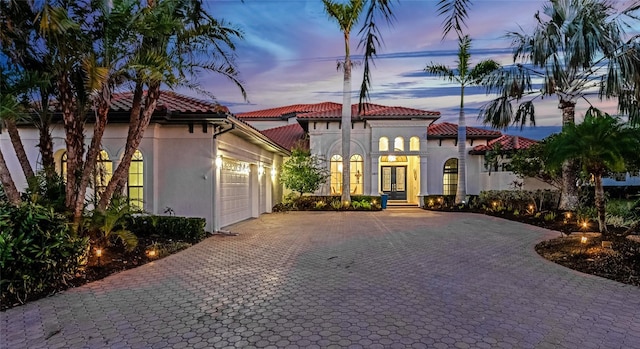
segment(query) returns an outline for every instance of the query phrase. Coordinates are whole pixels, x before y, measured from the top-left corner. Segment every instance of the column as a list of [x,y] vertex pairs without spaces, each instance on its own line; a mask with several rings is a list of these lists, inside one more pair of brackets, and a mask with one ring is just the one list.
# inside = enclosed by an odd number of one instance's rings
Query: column
[[419,191],[418,198],[419,202],[418,203],[419,207],[424,207],[424,197],[429,195],[428,194],[428,160],[426,155],[419,155],[420,163],[420,176]]

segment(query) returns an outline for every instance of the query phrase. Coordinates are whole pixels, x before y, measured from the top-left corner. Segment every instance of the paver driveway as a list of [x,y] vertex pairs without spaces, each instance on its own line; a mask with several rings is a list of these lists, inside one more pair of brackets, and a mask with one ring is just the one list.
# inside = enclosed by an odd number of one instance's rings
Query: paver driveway
[[550,231],[480,215],[427,212],[413,208],[371,213],[328,212],[272,214],[234,225],[230,229],[241,234],[236,237],[214,237],[180,253],[133,270],[1,313],[2,348],[43,347],[50,348],[119,347],[139,348],[264,347],[465,348],[640,348],[640,289],[567,269],[540,258],[533,249],[536,242],[557,235]]

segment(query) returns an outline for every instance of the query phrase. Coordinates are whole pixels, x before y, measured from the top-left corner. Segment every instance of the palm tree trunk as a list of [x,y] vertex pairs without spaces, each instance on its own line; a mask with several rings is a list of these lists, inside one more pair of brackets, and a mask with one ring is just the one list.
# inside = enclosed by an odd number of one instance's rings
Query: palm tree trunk
[[45,172],[45,176],[49,179],[53,178],[56,174],[55,169],[55,165],[53,149],[53,142],[50,130],[50,126],[48,121],[42,123],[39,127],[39,140],[38,147],[40,150],[41,159],[43,168]]
[[[574,160],[568,160],[563,163],[562,168],[562,185],[559,209],[572,211],[576,209],[578,205],[578,189],[577,184],[578,174],[577,176],[578,169]],[[575,124],[575,102],[561,100],[559,106],[562,111],[563,128],[568,125]]]
[[349,32],[344,32],[345,44],[345,53],[343,92],[342,115],[342,151],[343,171],[342,175],[343,183],[341,198],[343,202],[351,202],[350,189],[350,143],[352,115],[351,100],[351,62],[349,50]]
[[18,192],[5,161],[3,153],[0,148],[0,181],[3,187],[5,193],[9,201],[13,205],[19,205],[21,201],[19,192]]
[[[125,148],[125,152],[109,183],[102,194],[98,206],[98,210],[105,210],[114,194],[115,193],[123,190],[127,179],[132,158],[141,143],[145,130],[149,124],[160,95],[160,83],[154,83],[149,89],[146,97],[144,109],[140,118],[141,92],[137,99],[134,93],[134,104],[131,115],[127,140]],[[142,91],[141,87],[135,91]]]
[[28,180],[33,177],[34,177],[34,173],[26,153],[18,130],[17,125],[15,120],[10,118],[5,118],[5,124],[10,140],[12,144],[21,167],[26,179]]
[[602,174],[597,174],[593,177],[595,177],[595,204],[597,212],[598,218],[599,231],[603,234],[603,237],[608,234],[606,223],[605,214],[605,204],[604,191],[602,181]]
[[[76,204],[78,200],[78,190],[79,180],[78,175],[82,166],[82,157],[84,153],[84,125],[83,118],[78,117],[73,110],[73,96],[70,84],[66,73],[62,73],[57,82],[59,100],[62,111],[65,133],[65,140],[67,151],[67,169],[66,178],[65,205],[70,212],[75,212]],[[84,200],[83,196],[80,200]]]
[[[109,100],[100,99],[97,108],[93,134],[91,142],[87,152],[85,163],[80,180],[77,199],[75,203],[74,211],[74,224],[79,224],[82,217],[82,213],[84,206],[84,198],[90,181],[94,174],[94,170],[96,165],[97,159],[101,149],[101,142],[107,122],[107,118],[110,102]],[[110,100],[110,93],[107,92],[108,97]],[[105,91],[100,92],[105,96]],[[106,83],[104,89],[108,88]],[[94,195],[98,195],[97,191]]]
[[464,84],[461,87],[461,98],[459,115],[458,126],[458,174],[457,187],[455,201],[456,204],[464,202],[466,198],[466,124],[464,108]]

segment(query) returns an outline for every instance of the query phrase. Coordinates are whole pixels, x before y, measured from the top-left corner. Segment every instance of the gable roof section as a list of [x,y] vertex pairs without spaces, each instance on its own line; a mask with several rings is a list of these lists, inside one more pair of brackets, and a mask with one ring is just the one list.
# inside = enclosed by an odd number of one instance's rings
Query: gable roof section
[[263,134],[273,140],[285,149],[292,150],[294,146],[299,145],[304,149],[309,150],[309,143],[305,133],[302,127],[297,123],[289,125],[268,129],[261,131]]
[[[429,125],[427,132],[428,138],[457,138],[458,132],[458,126],[459,125],[447,122],[440,123]],[[466,134],[467,138],[483,138],[492,139],[497,138],[502,136],[502,133],[500,131],[490,130],[468,126],[466,128]]]
[[496,139],[489,141],[487,145],[478,145],[473,148],[470,152],[472,154],[482,154],[486,153],[486,151],[494,149],[498,143],[501,147],[501,150],[506,151],[512,151],[524,149],[529,148],[529,147],[538,143],[537,141],[525,137],[508,135],[504,135]]
[[[337,103],[328,102],[313,104],[300,104],[236,114],[238,118],[245,119],[284,119],[295,116],[300,120],[340,120],[342,116],[342,105]],[[358,111],[359,104],[352,104],[352,120],[379,119],[406,119],[419,118],[436,119],[440,117],[440,112],[393,106],[386,106],[370,103],[366,103],[364,112],[359,114]]]

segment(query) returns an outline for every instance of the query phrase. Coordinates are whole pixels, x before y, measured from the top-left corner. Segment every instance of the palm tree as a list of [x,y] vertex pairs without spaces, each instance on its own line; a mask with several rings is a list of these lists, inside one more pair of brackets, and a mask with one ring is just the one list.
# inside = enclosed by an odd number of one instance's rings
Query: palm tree
[[[368,0],[367,2],[365,19],[359,32],[361,37],[358,47],[364,49],[363,62],[363,76],[360,89],[359,102],[359,111],[363,110],[365,106],[365,102],[369,100],[369,93],[371,86],[372,78],[371,69],[374,60],[383,41],[379,26],[380,21],[386,22],[389,26],[393,23],[395,19],[393,12],[393,0]],[[465,25],[465,21],[468,17],[468,11],[472,3],[472,0],[438,0],[438,16],[445,16],[443,23],[443,39],[452,29],[456,32],[458,37],[462,37],[462,29]]]
[[640,129],[627,127],[618,119],[602,113],[596,109],[590,108],[586,113],[584,121],[580,125],[570,124],[565,127],[563,132],[549,142],[549,164],[559,167],[568,159],[576,159],[582,166],[583,170],[592,175],[595,185],[595,201],[598,217],[599,231],[604,234],[608,233],[605,221],[605,201],[602,180],[603,175],[611,171],[619,172],[625,170],[627,163],[638,157],[636,152],[640,145]]
[[350,202],[350,145],[352,116],[351,99],[351,77],[352,63],[350,53],[350,34],[353,27],[357,22],[364,5],[364,0],[351,0],[347,3],[338,3],[331,0],[323,0],[324,7],[329,17],[337,22],[344,36],[345,54],[345,59],[340,65],[344,71],[343,90],[342,117],[341,127],[342,129],[342,142],[343,180],[342,193],[341,198],[343,202]]
[[493,60],[483,60],[471,69],[470,64],[470,52],[471,40],[469,36],[467,35],[459,38],[459,48],[457,60],[457,69],[452,69],[443,65],[432,63],[426,66],[425,71],[445,79],[450,82],[454,82],[460,84],[460,104],[458,126],[458,179],[455,203],[464,203],[466,196],[466,124],[464,108],[464,102],[465,86],[481,84],[481,80],[500,67],[499,63]]
[[[486,82],[488,90],[497,92],[500,96],[482,108],[480,115],[484,123],[499,128],[505,128],[513,124],[523,125],[528,121],[535,125],[535,114],[534,103],[537,99],[552,95],[558,98],[558,108],[562,110],[562,124],[564,129],[574,124],[576,103],[582,99],[588,101],[588,95],[597,93],[600,98],[618,98],[620,113],[628,113],[632,122],[640,122],[640,113],[637,97],[640,93],[637,82],[640,71],[640,57],[637,50],[639,41],[637,35],[625,41],[624,15],[632,16],[638,8],[639,1],[618,12],[609,1],[601,0],[556,0],[544,5],[542,13],[536,13],[537,26],[531,35],[514,32],[506,34],[512,40],[516,65],[489,78]],[[578,201],[576,182],[577,177],[575,163],[569,159],[563,166],[563,182],[560,209],[575,209]],[[535,89],[531,79],[541,80],[540,89]],[[520,103],[515,114],[511,102]]]
[[[246,100],[246,93],[238,78],[238,74],[231,53],[235,48],[234,39],[243,37],[240,32],[223,21],[215,19],[204,11],[201,0],[167,0],[162,2],[148,2],[146,8],[129,8],[131,21],[138,39],[127,43],[135,53],[131,60],[125,63],[124,68],[134,86],[134,93],[125,152],[109,183],[101,195],[98,209],[103,210],[107,207],[114,193],[121,193],[125,186],[132,157],[140,144],[145,130],[149,123],[160,95],[160,86],[164,84],[169,86],[186,85],[191,88],[196,88],[186,80],[198,70],[202,70],[221,74],[234,82]],[[146,95],[142,94],[146,88]]]

